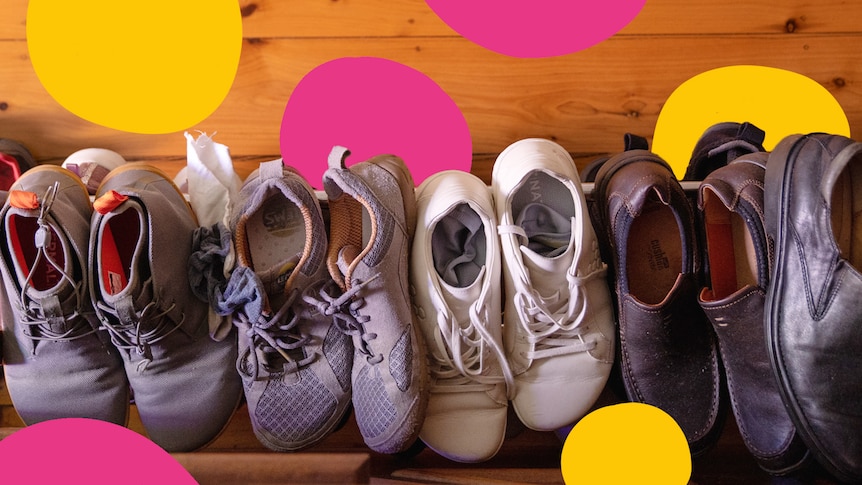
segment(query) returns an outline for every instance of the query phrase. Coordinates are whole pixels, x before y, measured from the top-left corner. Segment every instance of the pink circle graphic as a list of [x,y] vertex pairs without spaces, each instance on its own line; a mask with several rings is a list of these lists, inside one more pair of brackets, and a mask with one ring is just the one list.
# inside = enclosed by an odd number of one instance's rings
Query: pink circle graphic
[[86,483],[91,484],[144,483],[180,485],[197,485],[196,481],[170,454],[143,436],[129,429],[114,424],[96,420],[79,418],[65,418],[37,423],[22,429],[0,441],[0,471],[4,483]]
[[352,151],[346,162],[350,165],[381,154],[395,154],[405,161],[417,185],[431,174],[447,169],[470,170],[472,162],[472,142],[465,118],[453,100],[429,77],[418,71],[391,60],[369,57],[339,58],[322,64],[304,76],[293,92],[285,108],[280,133],[280,148],[285,164],[293,166],[317,189],[322,188],[322,176],[327,166],[327,158],[333,146],[340,145]]
[[537,58],[559,56],[582,50],[605,40],[615,34],[633,20],[641,10],[647,0],[541,0],[536,2],[487,0],[425,0],[430,8],[455,31],[472,42],[497,53],[520,58]]

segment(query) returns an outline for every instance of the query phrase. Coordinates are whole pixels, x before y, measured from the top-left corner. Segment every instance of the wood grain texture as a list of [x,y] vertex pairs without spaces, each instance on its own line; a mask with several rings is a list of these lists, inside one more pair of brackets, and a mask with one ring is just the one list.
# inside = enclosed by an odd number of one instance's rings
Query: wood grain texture
[[[373,56],[390,58],[419,70],[435,80],[453,99],[464,114],[472,134],[475,154],[495,154],[517,139],[532,136],[553,138],[573,153],[605,153],[619,150],[623,133],[632,132],[650,138],[663,103],[676,87],[694,75],[719,67],[740,64],[766,65],[802,73],[828,88],[845,109],[852,129],[862,126],[859,79],[862,74],[862,54],[855,47],[862,39],[862,34],[773,35],[751,35],[717,38],[710,36],[659,36],[615,37],[592,48],[554,60],[510,58],[493,54],[461,38],[415,38],[321,39],[272,39],[244,43],[239,72],[230,93],[214,114],[193,129],[217,134],[216,140],[229,146],[235,157],[278,157],[280,125],[284,107],[296,85],[308,71],[325,62],[344,56]],[[114,149],[130,160],[167,158],[182,159],[186,153],[183,134],[142,135],[119,132],[81,120],[58,105],[41,86],[26,56],[26,42],[7,42],[0,58],[0,104],[0,134],[24,142],[41,161],[59,161],[76,149],[92,146]]]
[[[861,5],[857,2],[842,0],[827,0],[820,2],[801,0],[706,0],[695,2],[684,0],[648,0],[641,12],[619,35],[659,34],[664,35],[692,34],[701,35],[767,33],[825,33],[858,32]],[[457,36],[423,1],[357,0],[240,0],[239,5],[243,21],[244,36],[248,38],[301,38]],[[25,39],[27,0],[4,0],[0,20],[0,40]]]

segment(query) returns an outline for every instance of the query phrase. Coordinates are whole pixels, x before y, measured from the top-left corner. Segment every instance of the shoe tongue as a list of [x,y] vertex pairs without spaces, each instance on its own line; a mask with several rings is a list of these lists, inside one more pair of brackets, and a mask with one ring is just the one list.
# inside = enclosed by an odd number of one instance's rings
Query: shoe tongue
[[486,267],[482,266],[477,276],[469,285],[462,287],[452,286],[442,279],[439,280],[443,299],[458,321],[467,321],[469,317],[468,311],[471,305],[480,298]]
[[549,296],[561,290],[566,290],[568,283],[566,276],[567,271],[572,264],[574,256],[573,249],[570,244],[563,253],[553,257],[547,257],[535,252],[528,247],[521,246],[521,251],[525,268],[529,276],[532,285],[542,296]]

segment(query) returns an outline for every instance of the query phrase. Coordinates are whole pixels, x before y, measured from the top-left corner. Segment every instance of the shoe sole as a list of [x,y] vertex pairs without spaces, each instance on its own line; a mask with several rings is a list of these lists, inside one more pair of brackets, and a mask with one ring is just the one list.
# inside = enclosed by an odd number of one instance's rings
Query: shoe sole
[[[390,157],[376,159],[375,164],[386,171],[397,181],[401,192],[408,240],[408,248],[412,248],[413,240],[417,219],[416,189],[413,177],[405,163],[396,163],[394,159]],[[420,415],[424,416],[430,394],[430,357],[424,337],[413,319],[411,318],[411,335],[416,344],[419,354],[415,361],[424,362],[424,371],[420,375],[418,386],[420,390],[419,405],[422,409]],[[421,428],[422,422],[420,418],[411,434],[412,439],[405,440],[411,444],[402,453],[410,449],[418,439]],[[409,287],[409,277],[406,285]],[[411,309],[411,317],[413,313]]]

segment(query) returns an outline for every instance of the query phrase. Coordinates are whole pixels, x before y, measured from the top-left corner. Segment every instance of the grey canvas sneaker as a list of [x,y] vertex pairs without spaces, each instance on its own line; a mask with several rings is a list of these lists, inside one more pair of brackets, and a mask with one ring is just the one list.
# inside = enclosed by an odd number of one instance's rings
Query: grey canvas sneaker
[[5,379],[15,409],[26,424],[67,417],[93,418],[126,426],[129,409],[129,388],[120,357],[103,332],[96,331],[98,325],[88,293],[86,261],[92,207],[85,187],[70,171],[51,165],[43,165],[30,170],[13,184],[8,198],[2,209],[0,232],[0,264],[4,285],[2,296],[3,353]]
[[263,163],[247,178],[239,194],[237,209],[231,222],[237,256],[237,262],[224,291],[217,293],[216,311],[221,314],[232,314],[234,324],[239,330],[239,354],[236,368],[242,378],[252,427],[259,441],[269,448],[278,451],[293,451],[314,445],[329,435],[342,421],[350,407],[351,368],[353,361],[352,340],[334,325],[331,317],[320,313],[302,298],[304,292],[316,295],[333,289],[325,262],[327,239],[321,208],[313,190],[302,176],[279,160]]
[[353,403],[356,421],[366,443],[371,449],[383,453],[398,453],[406,450],[416,441],[427,408],[428,382],[427,350],[421,340],[421,335],[413,324],[408,285],[408,263],[411,239],[416,217],[414,185],[408,169],[400,158],[393,156],[379,156],[345,169],[344,160],[350,152],[337,146],[330,155],[329,168],[324,174],[323,181],[329,202],[331,233],[327,262],[331,275],[343,293],[335,299],[324,295],[318,304],[321,312],[332,316],[343,331],[352,336],[355,350],[352,374]]
[[97,315],[121,354],[142,422],[149,438],[169,452],[190,451],[204,446],[215,438],[229,421],[241,397],[241,383],[234,369],[236,342],[234,333],[220,342],[210,338],[207,322],[207,304],[193,295],[188,280],[187,268],[196,220],[187,202],[170,179],[158,169],[137,163],[129,163],[114,170],[105,178],[96,195],[90,235],[90,290]]

